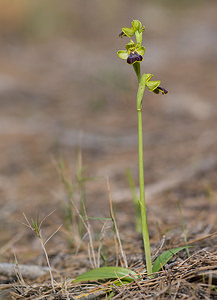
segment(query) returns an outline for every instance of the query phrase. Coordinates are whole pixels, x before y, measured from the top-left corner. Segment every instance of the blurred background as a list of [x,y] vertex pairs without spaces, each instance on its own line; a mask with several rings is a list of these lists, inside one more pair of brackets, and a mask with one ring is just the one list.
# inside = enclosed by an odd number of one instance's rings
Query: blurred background
[[[114,201],[119,199],[121,203],[131,203],[125,172],[127,167],[131,169],[137,185],[138,184],[136,95],[137,91],[137,81],[132,67],[117,57],[116,50],[123,49],[128,39],[120,39],[118,35],[123,27],[130,27],[130,22],[134,19],[140,19],[146,27],[144,35],[144,44],[146,51],[142,65],[142,72],[152,73],[169,92],[167,96],[157,95],[146,92],[143,105],[145,174],[145,180],[147,185],[166,177],[174,172],[208,157],[216,155],[217,118],[216,95],[217,69],[217,2],[213,0],[164,0],[134,0],[87,1],[83,0],[63,1],[53,0],[25,0],[13,1],[5,0],[0,2],[0,194],[1,220],[0,225],[1,245],[12,239],[16,233],[23,231],[23,211],[27,215],[34,217],[38,211],[44,216],[56,208],[55,217],[59,214],[59,208],[66,195],[59,176],[57,164],[61,153],[66,167],[68,177],[73,181],[76,174],[78,158],[77,153],[81,148],[86,175],[94,179],[87,183],[87,205],[91,216],[107,216],[107,204],[108,200],[105,177],[109,175]],[[61,224],[60,216],[56,223]]]

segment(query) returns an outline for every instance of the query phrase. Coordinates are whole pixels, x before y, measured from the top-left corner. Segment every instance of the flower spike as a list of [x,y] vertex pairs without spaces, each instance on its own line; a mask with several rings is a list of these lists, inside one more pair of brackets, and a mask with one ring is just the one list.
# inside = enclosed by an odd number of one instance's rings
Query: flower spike
[[[132,27],[123,27],[121,32],[119,35],[120,38],[126,37],[130,38],[130,40],[126,45],[126,50],[120,50],[116,53],[121,59],[126,60],[127,63],[134,66],[134,69],[138,78],[138,79],[140,83],[141,78],[143,77],[144,91],[146,86],[150,91],[151,91],[157,94],[161,93],[160,92],[164,95],[168,93],[166,89],[159,86],[161,82],[159,81],[155,81],[149,80],[154,76],[151,74],[144,74],[141,77],[140,70],[140,64],[143,60],[143,57],[145,53],[145,48],[142,44],[143,34],[145,28],[139,20],[133,20],[131,23]],[[136,42],[135,42],[131,39],[134,35],[135,37]]]

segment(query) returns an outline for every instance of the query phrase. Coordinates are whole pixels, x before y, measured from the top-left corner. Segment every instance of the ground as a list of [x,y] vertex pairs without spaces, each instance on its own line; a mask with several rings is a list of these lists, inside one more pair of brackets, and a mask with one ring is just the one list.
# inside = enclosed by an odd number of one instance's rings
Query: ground
[[[1,209],[0,228],[0,244],[1,262],[46,266],[46,260],[39,240],[33,231],[25,226],[26,221],[22,213],[30,220],[45,219],[41,227],[44,240],[55,233],[46,245],[56,285],[56,294],[52,293],[49,274],[34,280],[27,278],[23,281],[15,276],[0,275],[1,285],[0,299],[64,299],[70,299],[83,293],[92,286],[77,287],[69,280],[92,267],[88,246],[89,238],[83,229],[80,239],[77,227],[80,218],[74,216],[76,222],[70,221],[66,214],[71,212],[70,199],[77,203],[85,197],[88,217],[97,219],[90,219],[95,252],[101,244],[108,265],[123,264],[120,254],[115,245],[111,222],[107,221],[101,232],[105,219],[110,217],[107,179],[110,184],[116,219],[123,248],[130,267],[145,274],[141,236],[135,230],[135,210],[125,171],[130,168],[137,187],[138,182],[137,127],[136,100],[137,82],[133,69],[117,57],[116,50],[124,48],[125,40],[118,38],[122,26],[129,26],[132,16],[141,19],[146,25],[145,40],[146,52],[141,71],[155,74],[155,79],[161,79],[161,86],[169,90],[168,96],[156,95],[146,92],[143,104],[144,158],[147,210],[152,254],[173,247],[178,247],[186,243],[183,228],[184,221],[187,239],[193,247],[189,249],[191,256],[188,260],[184,250],[154,279],[145,279],[126,288],[114,288],[114,299],[154,299],[216,299],[216,256],[217,154],[217,114],[216,81],[217,77],[216,36],[216,1],[175,4],[171,1],[144,4],[140,1],[130,10],[130,1],[111,2],[107,7],[99,1],[94,0],[95,8],[87,3],[85,12],[77,0],[61,11],[57,3],[50,9],[45,7],[45,21],[49,11],[51,21],[56,13],[60,23],[39,23],[27,20],[23,24],[25,5],[11,13],[6,4],[0,17],[2,25],[0,63],[0,205]],[[73,186],[73,193],[67,192],[66,180]],[[92,293],[92,299],[106,296],[102,292],[98,294]],[[37,12],[42,19],[41,11],[38,4]],[[33,14],[34,10],[31,6],[28,10]],[[71,21],[70,13],[75,14]],[[55,33],[51,29],[55,24]]]

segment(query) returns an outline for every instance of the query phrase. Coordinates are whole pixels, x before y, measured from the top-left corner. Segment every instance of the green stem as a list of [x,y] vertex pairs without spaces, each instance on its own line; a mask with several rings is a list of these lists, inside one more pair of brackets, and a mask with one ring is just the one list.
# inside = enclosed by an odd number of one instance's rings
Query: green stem
[[142,101],[146,85],[145,84],[145,76],[141,77],[140,72],[140,64],[136,62],[133,66],[138,78],[139,84],[139,86],[137,96],[137,102],[138,124],[138,142],[139,164],[139,173],[140,195],[140,202],[139,200],[141,211],[141,216],[142,232],[145,254],[147,273],[148,275],[152,273],[152,267],[151,254],[150,245],[149,234],[148,230],[147,215],[145,203],[145,198],[144,175],[143,152],[143,140],[142,117]]
[[145,252],[146,265],[147,269],[147,273],[150,274],[152,273],[152,265],[151,256],[150,245],[148,227],[147,220],[147,216],[145,202],[145,194],[144,179],[144,175],[143,154],[143,142],[142,121],[142,112],[141,108],[139,111],[137,108],[138,116],[138,140],[139,160],[139,174],[140,194],[140,198],[141,216],[142,230],[143,240]]

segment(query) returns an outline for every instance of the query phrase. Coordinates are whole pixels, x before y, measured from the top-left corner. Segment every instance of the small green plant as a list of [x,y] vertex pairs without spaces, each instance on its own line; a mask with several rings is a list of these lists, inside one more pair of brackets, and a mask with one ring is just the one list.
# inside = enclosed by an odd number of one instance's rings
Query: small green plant
[[[143,143],[142,120],[142,105],[143,97],[146,87],[151,91],[157,94],[160,92],[163,94],[167,94],[167,90],[161,87],[160,86],[161,81],[152,81],[151,79],[154,75],[147,73],[141,75],[140,68],[140,64],[143,60],[143,56],[145,53],[145,48],[142,44],[143,38],[143,33],[145,28],[139,20],[135,20],[131,22],[132,26],[131,28],[126,27],[122,28],[122,31],[119,36],[121,37],[127,37],[131,39],[126,45],[126,50],[120,50],[116,53],[120,58],[126,60],[129,65],[132,65],[137,76],[139,85],[137,95],[137,102],[138,124],[138,141],[139,163],[139,173],[140,195],[139,203],[141,212],[141,216],[142,232],[145,252],[147,271],[148,275],[152,273],[152,266],[150,246],[148,227],[145,200],[144,174],[143,157]],[[135,43],[131,38],[135,35]]]
[[62,225],[58,227],[58,228],[45,242],[42,236],[41,227],[46,218],[50,216],[53,212],[51,212],[51,213],[39,222],[39,214],[37,214],[36,220],[31,219],[31,223],[28,219],[24,213],[23,214],[24,217],[26,221],[26,223],[24,223],[25,226],[31,229],[35,233],[39,240],[42,248],[44,252],[46,260],[49,270],[51,281],[52,288],[54,289],[54,281],[48,255],[46,250],[45,246],[50,239],[54,236],[61,227]]

